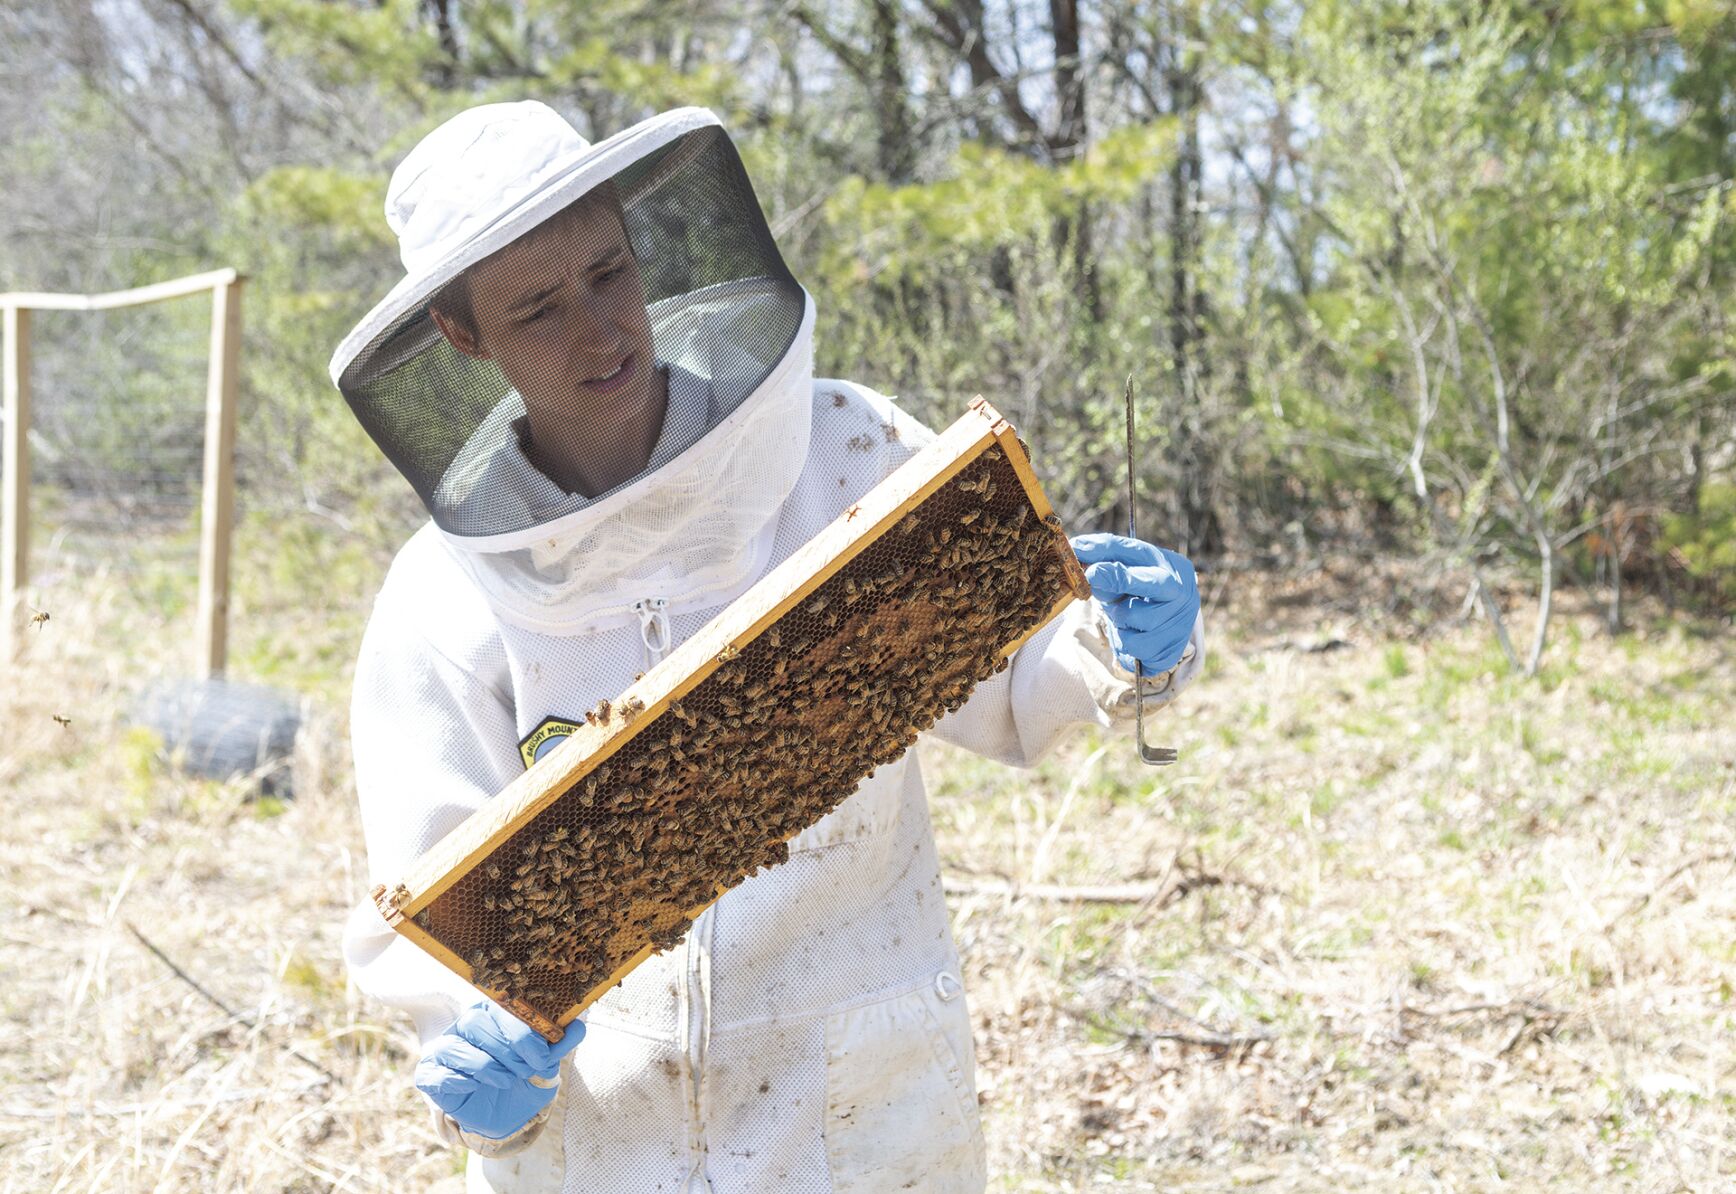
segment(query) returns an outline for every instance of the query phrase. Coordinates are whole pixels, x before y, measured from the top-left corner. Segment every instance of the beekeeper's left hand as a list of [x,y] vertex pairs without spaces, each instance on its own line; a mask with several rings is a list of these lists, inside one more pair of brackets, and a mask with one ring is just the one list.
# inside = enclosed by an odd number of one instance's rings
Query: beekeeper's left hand
[[1091,534],[1074,537],[1070,542],[1086,570],[1086,578],[1110,622],[1117,660],[1131,672],[1139,662],[1147,676],[1156,675],[1174,668],[1181,660],[1199,612],[1200,601],[1195,571],[1187,557],[1143,541],[1113,534]]

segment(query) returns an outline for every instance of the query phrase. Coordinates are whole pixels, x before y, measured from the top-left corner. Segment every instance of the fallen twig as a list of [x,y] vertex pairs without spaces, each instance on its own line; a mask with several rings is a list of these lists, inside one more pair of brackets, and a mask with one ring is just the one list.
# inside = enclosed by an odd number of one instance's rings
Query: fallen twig
[[1669,889],[1682,876],[1696,867],[1707,863],[1736,860],[1736,853],[1725,850],[1704,852],[1678,865],[1650,890],[1635,898],[1630,904],[1610,918],[1602,928],[1606,932],[1620,921],[1641,911],[1656,897]]
[[[140,932],[129,920],[125,926],[140,943],[179,978],[206,1000],[230,1017],[249,1028],[254,1028],[255,1024],[249,1017],[233,1009],[197,981]],[[288,1054],[319,1072],[330,1082],[337,1083],[338,1077],[324,1066],[289,1046],[279,1044]]]
[[1128,1026],[1110,1021],[1104,1014],[1059,1004],[1054,1004],[1059,1010],[1100,1030],[1118,1035],[1131,1044],[1150,1046],[1153,1042],[1166,1041],[1223,1051],[1241,1050],[1276,1039],[1275,1034],[1264,1030],[1248,1033],[1235,1033],[1206,1029],[1198,1032]]
[[1260,892],[1270,890],[1263,885],[1238,877],[1188,869],[1172,876],[1161,883],[1136,883],[1071,885],[1040,883],[1022,883],[1010,878],[986,879],[943,876],[943,890],[950,895],[997,895],[1013,899],[1025,898],[1042,901],[1055,902],[1168,905],[1199,889],[1222,886],[1237,886]]
[[1024,884],[1009,880],[972,880],[947,877],[942,884],[948,895],[999,895],[1014,899],[1025,898],[1043,901],[1064,902],[1137,904],[1167,896],[1175,891],[1175,885],[1138,884],[1066,885],[1044,883]]

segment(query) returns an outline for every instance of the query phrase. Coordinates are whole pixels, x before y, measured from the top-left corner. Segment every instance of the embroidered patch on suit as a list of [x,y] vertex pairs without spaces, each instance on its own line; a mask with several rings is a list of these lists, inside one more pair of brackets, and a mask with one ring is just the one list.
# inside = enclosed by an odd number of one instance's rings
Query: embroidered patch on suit
[[581,723],[551,716],[546,718],[519,743],[521,756],[527,769],[550,752],[576,730]]

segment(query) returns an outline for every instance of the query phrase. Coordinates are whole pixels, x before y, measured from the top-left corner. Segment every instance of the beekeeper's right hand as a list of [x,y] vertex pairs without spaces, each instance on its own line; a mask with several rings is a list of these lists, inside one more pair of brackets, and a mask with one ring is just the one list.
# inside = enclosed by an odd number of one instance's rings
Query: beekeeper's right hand
[[562,1041],[552,1045],[530,1027],[488,1000],[469,1008],[452,1027],[431,1043],[415,1070],[415,1084],[441,1110],[467,1131],[491,1139],[504,1139],[520,1131],[553,1100],[558,1085],[560,1062],[585,1035],[582,1022],[569,1023]]

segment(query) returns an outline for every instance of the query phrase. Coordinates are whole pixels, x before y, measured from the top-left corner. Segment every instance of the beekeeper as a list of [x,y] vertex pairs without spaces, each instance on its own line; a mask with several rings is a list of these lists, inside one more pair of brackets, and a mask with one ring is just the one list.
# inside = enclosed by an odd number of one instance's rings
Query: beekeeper
[[[365,428],[416,489],[433,518],[401,549],[378,596],[357,663],[351,727],[372,880],[388,883],[582,721],[584,710],[621,691],[912,455],[930,434],[884,396],[854,383],[812,378],[814,303],[783,263],[733,145],[711,112],[676,109],[591,145],[549,107],[532,102],[477,106],[432,131],[393,173],[385,207],[407,274],[337,349],[331,375]],[[347,924],[344,952],[357,987],[414,1017],[423,1052],[414,1074],[445,1137],[470,1149],[470,1189],[579,1192],[978,1191],[986,1184],[971,1035],[917,755],[877,769],[845,803],[792,841],[788,862],[752,876],[702,913],[679,945],[644,962],[552,1047],[386,925],[368,900]],[[933,733],[994,760],[1029,765],[1071,729],[1129,717],[1133,663],[1144,665],[1152,700],[1167,701],[1202,664],[1195,575],[1185,559],[1136,540],[1091,535],[1075,542],[1096,593],[1046,626]]]

